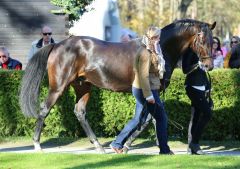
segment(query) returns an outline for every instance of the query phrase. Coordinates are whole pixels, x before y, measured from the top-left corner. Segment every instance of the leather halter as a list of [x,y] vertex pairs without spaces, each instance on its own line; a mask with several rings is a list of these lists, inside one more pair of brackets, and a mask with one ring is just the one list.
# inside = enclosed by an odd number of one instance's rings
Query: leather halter
[[205,50],[205,47],[203,45],[203,41],[201,37],[198,36],[203,36],[204,32],[202,30],[196,34],[194,40],[193,44],[194,43],[192,46],[194,46],[198,52],[196,53],[198,57],[201,62],[204,60],[212,58],[211,56],[201,57],[201,55],[199,53],[199,48],[204,48]]

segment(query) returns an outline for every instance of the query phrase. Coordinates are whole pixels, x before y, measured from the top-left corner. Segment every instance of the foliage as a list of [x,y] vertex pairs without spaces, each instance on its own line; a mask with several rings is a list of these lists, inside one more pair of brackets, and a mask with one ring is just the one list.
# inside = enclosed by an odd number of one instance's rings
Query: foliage
[[[240,70],[221,69],[210,72],[212,78],[213,88],[212,95],[215,105],[212,118],[204,133],[204,138],[213,140],[232,139],[240,140],[240,128],[238,119],[240,119]],[[135,104],[135,100],[130,93],[118,93],[93,87],[90,100],[87,106],[87,118],[97,136],[113,136],[117,134],[132,117],[134,113]],[[35,123],[35,119],[27,119],[22,114],[18,104],[18,93],[20,82],[23,71],[0,71],[0,88],[0,136],[32,136]],[[169,119],[169,137],[186,138],[188,125],[190,117],[190,101],[185,93],[184,84],[184,76],[181,70],[175,69],[171,82],[165,94],[165,107],[167,111]],[[73,112],[75,101],[74,90],[71,88],[66,91],[53,108],[45,121],[46,126],[43,131],[43,136],[64,136],[77,137],[85,135]],[[41,101],[47,95],[47,80],[44,80],[41,90]],[[148,136],[154,137],[154,132],[152,124],[143,136]],[[171,124],[171,121],[176,121],[184,127],[184,130],[179,130]]]
[[84,14],[83,13],[88,11],[87,6],[94,0],[51,0],[51,3],[57,6],[61,7],[64,13],[69,15],[69,19],[70,21],[79,19],[80,16]]
[[[197,19],[213,23],[215,20],[217,23],[216,27],[213,32],[223,40],[228,32],[230,34],[230,36],[239,34],[240,33],[235,30],[239,27],[240,18],[239,1],[237,0],[222,1],[214,0],[209,1],[205,0],[192,0],[196,2],[195,8],[196,13],[196,19]],[[193,4],[192,7],[193,9]]]
[[[168,5],[164,5],[169,3],[167,2],[169,1],[163,1],[163,4],[160,4],[158,1],[154,0],[145,1],[133,0],[126,0],[128,1],[123,0],[119,0],[118,2],[120,10],[120,16],[122,23],[124,26],[132,29],[138,33],[140,35],[141,35],[146,32],[145,31],[149,25],[153,25],[162,27],[162,26],[166,25],[172,21],[171,17],[169,17],[171,12],[171,11]],[[164,10],[164,15],[163,13]]]
[[193,0],[181,0],[181,2],[178,8],[180,11],[180,17],[182,18],[186,18],[186,12],[189,6]]
[[239,33],[240,12],[239,1],[237,0],[230,0],[226,1],[212,0],[211,1],[205,0],[170,0],[166,1],[162,0],[150,0],[146,1],[138,0],[118,0],[120,15],[122,23],[125,27],[129,27],[135,31],[140,35],[142,35],[149,25],[154,25],[162,27],[166,26],[172,22],[177,19],[190,18],[210,23],[217,22],[217,25],[213,32],[223,40],[229,32],[230,35],[238,35]]

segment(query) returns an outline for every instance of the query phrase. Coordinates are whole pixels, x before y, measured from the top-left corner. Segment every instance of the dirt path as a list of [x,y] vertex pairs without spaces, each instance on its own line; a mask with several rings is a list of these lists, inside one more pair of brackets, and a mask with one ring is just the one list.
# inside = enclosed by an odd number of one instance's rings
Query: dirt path
[[[94,154],[98,153],[95,149],[91,144],[81,145],[80,146],[73,143],[69,144],[61,145],[51,144],[47,143],[49,144],[43,144],[42,147],[42,151],[45,153],[63,153],[84,154]],[[1,143],[0,146],[0,152],[4,152],[25,153],[31,153],[35,152],[33,145],[30,143],[22,143],[18,144],[10,143]],[[229,155],[240,156],[240,152],[239,147],[237,148],[228,148],[227,150],[225,146],[213,146],[211,147],[207,146],[203,146],[203,149],[206,154],[211,155]],[[156,155],[159,153],[159,149],[155,146],[149,145],[140,144],[136,144],[129,150],[128,154],[143,154]],[[177,155],[183,154],[187,154],[186,149],[186,145],[176,145],[171,148],[173,152]],[[115,153],[111,150],[108,143],[108,145],[104,145],[105,150],[107,154],[111,154]]]

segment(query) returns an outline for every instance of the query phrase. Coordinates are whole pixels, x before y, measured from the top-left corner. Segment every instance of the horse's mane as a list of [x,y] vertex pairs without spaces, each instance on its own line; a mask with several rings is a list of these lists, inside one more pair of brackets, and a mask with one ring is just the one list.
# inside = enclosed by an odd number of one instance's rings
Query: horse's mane
[[203,26],[207,25],[207,23],[191,19],[179,19],[181,20],[177,20],[170,24],[164,27],[163,29],[167,31],[170,29],[175,28],[173,29],[177,32],[175,33],[182,33],[186,31],[188,31],[194,33],[196,32],[196,28],[193,26],[198,26],[200,28]]

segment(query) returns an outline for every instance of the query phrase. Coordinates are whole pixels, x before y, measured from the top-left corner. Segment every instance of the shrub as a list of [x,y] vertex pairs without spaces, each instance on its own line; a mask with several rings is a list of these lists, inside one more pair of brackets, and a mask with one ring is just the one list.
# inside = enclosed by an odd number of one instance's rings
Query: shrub
[[[220,69],[210,72],[212,79],[212,88],[213,86],[212,96],[215,105],[212,118],[204,133],[204,138],[216,140],[229,139],[235,139],[240,140],[240,128],[238,124],[240,117],[240,70]],[[135,103],[134,97],[129,93],[118,93],[93,87],[92,90],[90,100],[87,106],[87,118],[93,130],[97,136],[113,136],[117,134],[132,117],[134,113]],[[25,118],[21,112],[18,103],[18,96],[20,83],[23,71],[0,71],[0,88],[0,136],[16,136],[33,135],[36,120]],[[43,131],[43,135],[48,136],[69,136],[74,137],[85,136],[84,132],[80,124],[74,114],[75,97],[74,90],[70,87],[57,102],[51,111],[45,122],[46,126]],[[176,69],[173,74],[170,85],[167,89],[165,95],[165,107],[170,121],[175,121],[183,126],[185,130],[179,130],[169,122],[169,137],[175,137],[186,138],[188,125],[190,117],[190,101],[186,95],[184,87],[184,81],[185,77],[180,69]],[[42,84],[40,100],[43,100],[48,90],[46,77]],[[140,136],[147,137],[154,137],[154,131],[151,124],[146,133]],[[160,99],[164,99],[162,94]]]

